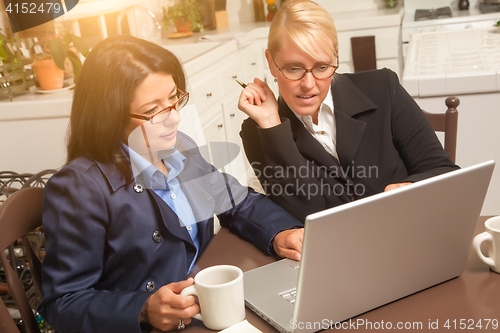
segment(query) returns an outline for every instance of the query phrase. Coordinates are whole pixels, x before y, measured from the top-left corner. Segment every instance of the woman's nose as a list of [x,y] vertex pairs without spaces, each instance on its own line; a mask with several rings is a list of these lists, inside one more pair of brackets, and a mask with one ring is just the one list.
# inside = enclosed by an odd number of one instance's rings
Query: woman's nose
[[167,127],[167,125],[176,124],[180,123],[181,119],[180,112],[180,110],[178,111],[174,109],[169,112],[169,117],[163,122]]
[[301,79],[303,87],[312,88],[315,84],[315,79],[311,72],[309,72],[305,74],[305,76]]

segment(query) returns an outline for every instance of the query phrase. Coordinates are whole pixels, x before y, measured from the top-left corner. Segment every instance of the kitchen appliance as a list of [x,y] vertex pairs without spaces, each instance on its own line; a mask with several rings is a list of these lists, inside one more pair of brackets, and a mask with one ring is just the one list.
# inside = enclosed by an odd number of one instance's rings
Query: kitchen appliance
[[479,8],[480,12],[484,14],[487,13],[500,12],[500,0],[484,0],[484,2],[479,3]]
[[[496,106],[500,105],[500,34],[495,27],[420,33],[413,34],[409,47],[402,80],[402,84],[422,109],[431,112],[442,112],[446,110],[445,99],[449,96],[457,96],[460,100],[458,111],[458,124],[456,162],[460,167],[466,167],[482,161],[492,159],[500,162],[500,152],[498,145],[500,134],[498,127],[500,123],[500,112]],[[500,170],[495,170],[481,215],[500,215]],[[437,133],[439,138],[443,139],[441,133]]]
[[[403,58],[406,57],[408,45],[412,34],[420,32],[426,32],[456,30],[483,27],[492,27],[500,18],[500,0],[469,0],[469,9],[465,10],[459,10],[459,0],[405,0],[405,4],[404,8],[405,12],[402,24],[402,42]],[[425,18],[420,16],[425,12],[430,16]],[[418,16],[417,11],[420,13]]]
[[431,9],[417,9],[415,12],[414,20],[416,21],[420,21],[430,19],[448,18],[452,17],[452,12],[450,7],[441,7],[443,8]]

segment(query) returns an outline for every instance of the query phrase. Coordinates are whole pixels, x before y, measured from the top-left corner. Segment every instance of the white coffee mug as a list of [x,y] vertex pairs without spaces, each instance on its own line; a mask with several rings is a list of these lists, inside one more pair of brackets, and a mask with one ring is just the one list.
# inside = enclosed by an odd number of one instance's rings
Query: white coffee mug
[[[500,273],[500,216],[499,216],[488,219],[485,223],[486,231],[478,235],[474,238],[473,245],[479,256],[484,262],[492,268],[495,272]],[[489,242],[491,246],[487,257],[482,253],[481,248],[481,244],[484,242]]]
[[245,319],[245,310],[243,280],[243,273],[241,269],[235,266],[227,265],[219,265],[207,268],[199,272],[194,278],[195,284],[186,288],[181,291],[181,295],[193,295],[197,296],[200,307],[200,313],[196,314],[194,318],[201,320],[207,328],[214,330],[222,330],[240,322]]

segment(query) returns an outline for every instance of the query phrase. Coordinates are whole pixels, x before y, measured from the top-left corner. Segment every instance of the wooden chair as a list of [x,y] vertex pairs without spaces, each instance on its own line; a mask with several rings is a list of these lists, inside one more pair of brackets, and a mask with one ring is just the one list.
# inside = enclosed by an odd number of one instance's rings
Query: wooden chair
[[53,169],[46,169],[32,175],[32,176],[25,180],[24,185],[23,183],[22,188],[31,187],[45,187],[45,185],[48,180],[52,175],[58,171],[59,170]]
[[[444,149],[449,155],[453,163],[455,163],[456,157],[456,147],[458,123],[458,113],[457,108],[461,101],[456,97],[449,97],[444,101],[448,108],[445,113],[431,113],[423,110],[435,132],[444,132],[445,136],[444,141]],[[354,72],[376,69],[375,36],[371,36],[351,37],[351,44]]]
[[353,63],[354,68],[354,72],[377,69],[376,59],[375,36],[360,36],[358,37],[351,37],[351,47]]
[[24,173],[20,174],[16,172],[10,171],[0,171],[0,203],[2,202],[12,194],[23,186],[26,180],[30,178],[34,174],[28,173]]
[[[35,317],[27,296],[23,285],[17,274],[14,272],[4,251],[8,246],[20,238],[23,238],[23,244],[27,253],[34,284],[38,291],[41,291],[41,263],[35,254],[26,235],[26,234],[42,225],[42,202],[44,189],[40,187],[29,187],[18,190],[7,198],[7,199],[0,207],[0,260],[5,272],[7,284],[18,309],[21,314],[25,332],[30,333],[40,333]],[[2,332],[11,333],[18,333],[19,331],[8,311],[3,301],[0,301],[0,327]],[[14,252],[9,252],[9,257],[14,255]]]
[[455,97],[448,97],[445,101],[448,110],[444,113],[431,113],[424,110],[423,111],[430,123],[434,130],[438,132],[444,132],[444,149],[449,155],[453,163],[455,163],[456,157],[457,134],[458,128],[458,114],[457,107],[459,106],[460,102],[459,98]]

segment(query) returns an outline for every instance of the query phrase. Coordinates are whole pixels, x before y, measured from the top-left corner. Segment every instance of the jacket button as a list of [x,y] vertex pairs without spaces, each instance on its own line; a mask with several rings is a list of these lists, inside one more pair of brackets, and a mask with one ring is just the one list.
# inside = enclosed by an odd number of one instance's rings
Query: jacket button
[[208,202],[212,202],[212,198],[209,196],[207,196],[206,199]]
[[134,184],[133,188],[136,193],[142,193],[144,190],[144,186],[142,184],[138,183],[137,183],[135,184]]
[[153,240],[157,243],[159,243],[163,240],[163,236],[161,232],[157,231],[155,231],[152,236]]
[[149,292],[154,292],[156,288],[155,282],[151,281],[149,282],[148,282],[146,286],[146,290]]

